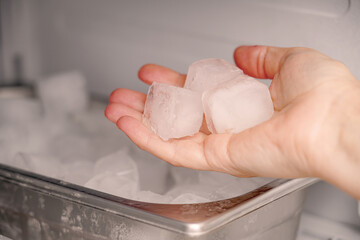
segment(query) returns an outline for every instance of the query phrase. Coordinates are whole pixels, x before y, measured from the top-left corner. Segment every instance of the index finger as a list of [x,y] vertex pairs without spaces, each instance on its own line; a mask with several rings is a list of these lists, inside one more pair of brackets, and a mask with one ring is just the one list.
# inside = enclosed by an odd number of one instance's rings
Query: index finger
[[154,82],[158,82],[165,83],[176,86],[181,87],[183,87],[185,82],[186,76],[185,74],[181,74],[175,71],[165,67],[159,65],[151,64],[147,64],[143,66],[139,69],[138,75],[139,79],[146,83],[150,85]]

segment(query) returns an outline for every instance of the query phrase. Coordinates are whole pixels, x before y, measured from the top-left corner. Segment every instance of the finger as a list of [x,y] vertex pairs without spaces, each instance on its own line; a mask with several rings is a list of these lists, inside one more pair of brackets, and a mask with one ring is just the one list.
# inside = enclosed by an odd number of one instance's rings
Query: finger
[[187,75],[182,74],[165,67],[153,64],[148,64],[143,66],[142,66],[138,73],[138,77],[144,82],[150,85],[154,82],[158,82],[170,84],[176,86],[183,87],[185,82],[186,76]]
[[255,78],[272,79],[277,72],[278,74],[283,61],[290,52],[291,52],[291,48],[283,48],[263,46],[240,46],[235,50],[234,54],[234,58],[236,65],[240,67],[245,73]]
[[204,158],[203,151],[203,141],[206,135],[201,133],[198,133],[191,137],[187,137],[180,139],[173,139],[166,141],[163,140],[155,134],[137,119],[126,116],[119,119],[117,126],[140,148],[168,162],[173,165],[191,168],[201,170],[212,170]]
[[132,90],[120,88],[121,89],[117,89],[112,92],[109,98],[109,103],[120,103],[130,107],[136,110],[141,112],[143,111],[146,98],[146,94],[138,92]]
[[106,107],[105,112],[105,116],[112,122],[116,123],[121,117],[126,116],[130,116],[141,121],[142,113],[130,107],[120,103],[111,103]]

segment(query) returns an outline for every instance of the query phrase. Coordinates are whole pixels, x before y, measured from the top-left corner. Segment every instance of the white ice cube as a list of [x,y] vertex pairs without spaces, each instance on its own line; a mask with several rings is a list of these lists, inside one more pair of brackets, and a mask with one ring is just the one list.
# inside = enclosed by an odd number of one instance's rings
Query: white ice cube
[[120,175],[125,177],[133,181],[138,182],[139,179],[137,167],[133,159],[132,158],[129,154],[128,148],[124,148],[114,153],[108,155],[98,160],[95,164],[94,169],[94,173],[96,174],[100,174],[105,172],[114,173],[115,173],[120,176]]
[[139,178],[137,170],[135,163],[132,158],[128,155],[128,151],[126,148],[118,151],[102,158],[97,161],[94,167],[94,171],[96,175],[89,180],[84,186],[108,193],[130,199],[134,199],[136,195],[139,190]]
[[157,158],[151,154],[147,152],[140,149],[133,145],[132,145],[130,153],[134,160],[139,174],[139,178],[140,190],[145,191],[149,191],[161,194],[167,191],[171,186],[171,182],[169,178],[169,166],[171,165],[164,161]]
[[155,193],[151,191],[139,191],[133,200],[142,201],[142,202],[159,203],[168,203],[172,201],[172,198],[169,196],[167,196]]
[[20,151],[24,151],[24,149],[28,144],[29,137],[27,135],[27,130],[26,126],[20,126],[17,124],[13,124],[7,123],[9,124],[3,124],[5,125],[0,124],[0,162],[13,165],[11,162],[16,154]]
[[[118,143],[122,144],[131,142],[127,137],[122,131],[116,131],[117,127],[107,119],[104,116],[104,111],[106,107],[103,102],[92,101],[90,102],[88,111],[76,113],[72,115],[72,118],[70,118],[72,124],[76,125],[76,128],[80,129],[85,132],[97,136],[99,135],[104,136],[111,138],[116,137]],[[109,151],[106,153],[113,152],[114,151]],[[119,147],[116,148],[119,149]]]
[[264,84],[253,78],[249,77],[239,76],[239,77],[221,84],[214,88],[203,93],[202,99],[206,120],[209,130],[213,133],[237,133],[261,123],[272,117],[274,110],[273,105],[268,87]]
[[260,187],[265,185],[270,182],[274,180],[273,179],[267,178],[262,178],[258,177],[256,178],[239,178],[235,181],[230,182],[227,184],[220,187],[214,192],[213,193],[211,197],[212,200],[233,198],[234,197],[240,196],[256,189]]
[[201,196],[195,195],[197,194],[189,193],[185,193],[183,194],[182,194],[177,197],[170,202],[172,204],[189,204],[200,203],[209,202],[210,200]]
[[136,194],[138,191],[138,182],[135,181],[129,178],[121,172],[118,173],[106,171],[96,175],[92,178],[86,183],[85,182],[85,187],[91,188],[100,191],[126,198],[131,199],[135,198]]
[[96,160],[91,157],[91,152],[93,149],[90,145],[90,138],[87,136],[80,133],[70,132],[71,128],[66,130],[63,134],[60,134],[53,138],[49,144],[49,152],[63,160],[68,161],[68,159],[78,158],[85,159],[91,159],[94,161]]
[[64,174],[63,179],[66,181],[74,184],[83,185],[93,177],[94,173],[94,164],[93,162],[79,159],[72,159],[74,160],[69,162],[65,164],[64,165]]
[[166,193],[166,196],[170,196],[174,199],[175,199],[182,195],[186,193],[190,194],[195,195],[204,199],[209,199],[213,195],[211,194],[217,190],[217,189],[210,185],[206,184],[185,184],[181,185],[176,185],[172,188]]
[[[104,117],[104,104],[99,102],[91,102],[89,109],[89,111],[74,114],[69,118],[67,118],[68,122],[73,126],[75,130],[71,132],[81,133],[86,139],[87,143],[86,154],[81,154],[88,156],[88,159],[92,160],[96,160],[104,156],[114,152],[125,146],[133,145],[129,139],[122,131],[118,131],[116,125],[113,124]],[[83,149],[79,149],[79,151],[83,151]],[[82,146],[86,146],[83,143]]]
[[233,182],[236,182],[239,178],[236,177],[229,174],[219,172],[211,171],[200,171],[199,174],[199,183],[202,184],[221,186],[223,186],[229,184]]
[[199,93],[191,91],[190,90],[161,83],[154,82],[150,87],[145,105],[143,117],[143,122],[159,136],[163,139],[166,140],[173,138],[181,138],[181,137],[193,135],[198,132],[201,126],[203,118],[203,113],[201,100],[201,96]]
[[181,167],[170,166],[170,172],[173,179],[174,180],[174,184],[178,185],[187,184],[197,184],[199,181],[199,171],[192,169]]
[[241,178],[237,177],[227,174],[218,172],[210,171],[203,171],[199,173],[199,183],[205,185],[212,186],[214,190],[212,191],[210,199],[211,201],[215,201],[225,199],[236,197],[258,188],[272,181],[274,179],[257,177],[255,178]]
[[223,59],[209,58],[211,59],[205,59],[197,61],[190,65],[187,75],[184,88],[186,88],[195,91],[202,92],[212,88],[223,82],[230,80],[238,76],[243,74],[243,71],[234,65],[230,63]]
[[83,75],[79,72],[74,71],[60,74],[52,76],[43,80],[37,82],[37,91],[40,98],[43,103],[44,108],[47,115],[56,116],[61,116],[64,114],[70,114],[86,110],[88,103],[88,99],[89,99],[86,87],[86,80]]
[[13,166],[24,169],[24,170],[33,172],[51,177],[61,179],[63,179],[64,173],[64,167],[62,163],[54,156],[43,154],[33,154],[29,153],[19,152],[14,157],[11,163]]
[[13,99],[0,99],[0,124],[30,124],[30,122],[36,121],[40,119],[42,115],[42,107],[40,101],[36,99],[28,98],[17,98]]

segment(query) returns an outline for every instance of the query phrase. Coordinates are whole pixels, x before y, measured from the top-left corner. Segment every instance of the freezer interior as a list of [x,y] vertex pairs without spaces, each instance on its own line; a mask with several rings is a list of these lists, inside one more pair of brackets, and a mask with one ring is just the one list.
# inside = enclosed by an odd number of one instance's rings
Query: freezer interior
[[[300,46],[314,48],[346,64],[355,76],[360,79],[358,64],[360,60],[360,2],[355,0],[307,0],[207,1],[203,0],[178,2],[161,0],[154,2],[141,1],[51,0],[0,0],[0,190],[0,236],[12,239],[240,239],[356,239],[360,237],[360,221],[357,201],[329,184],[315,179],[241,179],[211,172],[202,172],[173,167],[140,150],[103,115],[108,97],[115,88],[127,88],[146,93],[149,87],[137,80],[137,71],[144,63],[156,63],[184,73],[192,62],[205,58],[222,58],[232,62],[233,50],[240,45]],[[271,80],[260,80],[269,86]]]

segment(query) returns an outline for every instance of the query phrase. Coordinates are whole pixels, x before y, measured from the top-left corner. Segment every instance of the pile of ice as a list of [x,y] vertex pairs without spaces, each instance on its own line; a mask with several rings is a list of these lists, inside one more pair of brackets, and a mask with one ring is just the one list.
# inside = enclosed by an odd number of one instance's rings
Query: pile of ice
[[193,135],[199,131],[202,124],[204,113],[208,129],[213,133],[237,133],[254,126],[269,119],[274,112],[271,98],[268,87],[264,84],[253,78],[244,74],[242,70],[222,59],[205,59],[193,63],[189,68],[184,88],[176,87],[161,83],[154,83],[149,89],[143,117],[144,124],[151,128],[160,137],[165,140]]
[[77,72],[71,72],[49,77],[37,83],[37,94],[40,98],[16,99],[0,99],[0,162],[30,171],[118,196],[141,201],[161,203],[194,203],[212,201],[238,196],[271,181],[271,179],[258,178],[242,179],[216,172],[206,172],[174,167],[135,147],[126,136],[104,117],[105,104],[97,102],[90,102],[86,88],[86,81],[83,75]]

